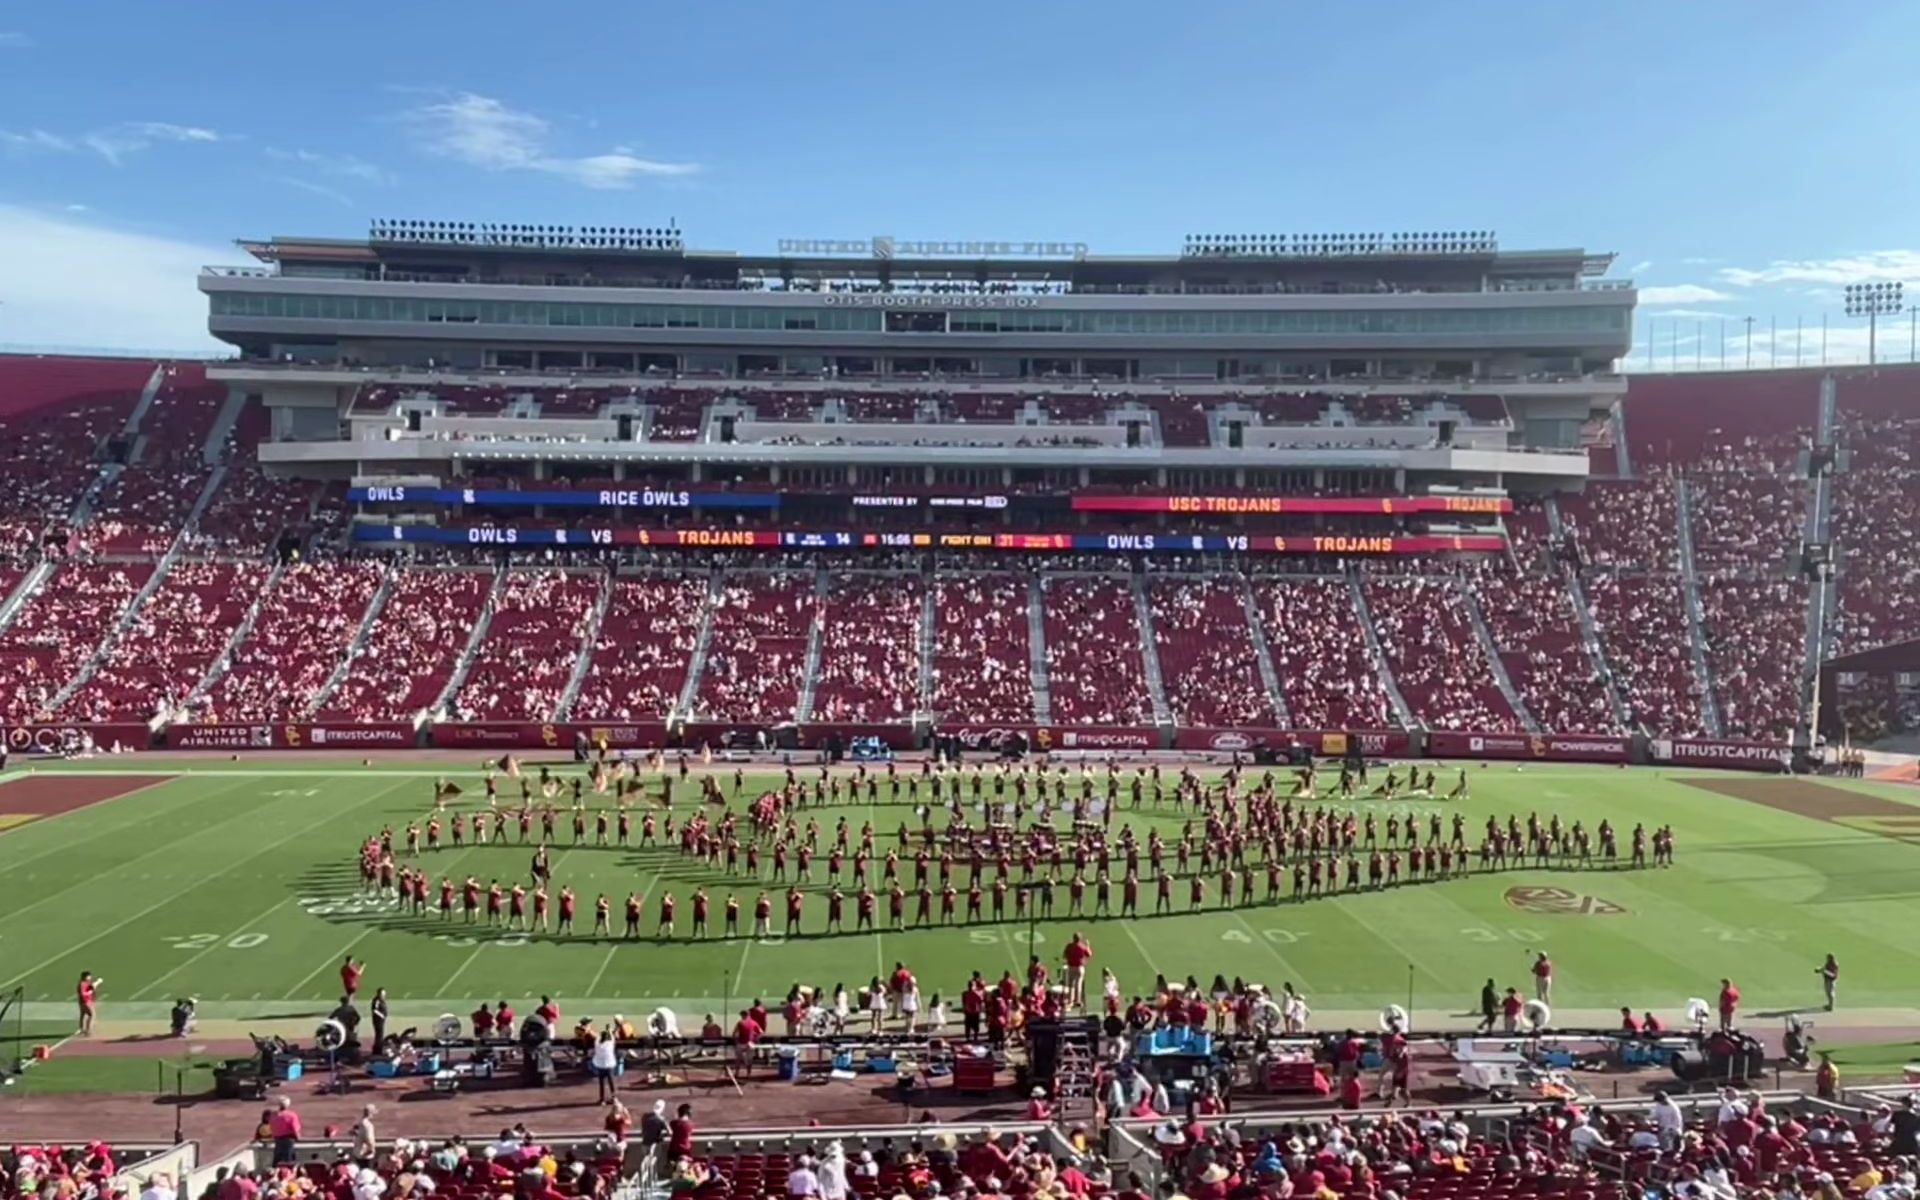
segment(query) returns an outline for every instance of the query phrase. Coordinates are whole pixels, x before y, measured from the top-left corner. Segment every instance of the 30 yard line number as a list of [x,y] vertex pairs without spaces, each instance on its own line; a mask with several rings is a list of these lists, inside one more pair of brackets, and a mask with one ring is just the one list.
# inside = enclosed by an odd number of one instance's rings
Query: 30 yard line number
[[[221,943],[221,935],[214,933],[194,933],[185,935],[176,935],[162,940],[177,950],[198,952],[212,949]],[[269,941],[269,934],[257,932],[249,932],[228,937],[223,946],[228,949],[241,950],[255,949]]]

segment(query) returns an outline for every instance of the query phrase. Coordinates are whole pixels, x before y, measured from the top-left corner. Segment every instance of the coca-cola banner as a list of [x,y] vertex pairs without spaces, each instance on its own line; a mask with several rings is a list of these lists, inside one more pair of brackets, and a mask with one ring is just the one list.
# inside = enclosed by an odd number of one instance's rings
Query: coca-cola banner
[[1705,739],[1679,739],[1655,738],[1650,743],[1651,755],[1655,762],[1665,765],[1782,772],[1789,768],[1791,760],[1790,748],[1784,744]]
[[1041,753],[1057,751],[1102,752],[1144,751],[1160,748],[1160,732],[1152,726],[1118,727],[1068,727],[1048,725],[1002,724],[984,724],[970,726],[942,727],[940,732],[945,735],[957,735],[965,747],[972,749],[994,749],[1012,735],[1018,735],[1026,739],[1030,750]]
[[89,737],[95,750],[102,752],[118,750],[147,750],[152,744],[152,733],[146,725],[131,723],[52,723],[11,726],[0,729],[0,741],[11,754],[48,753],[70,753],[83,747]]
[[1614,763],[1624,763],[1630,761],[1630,740],[1624,737],[1548,734],[1478,733],[1434,730],[1427,735],[1427,754],[1433,757],[1448,758],[1520,759]]

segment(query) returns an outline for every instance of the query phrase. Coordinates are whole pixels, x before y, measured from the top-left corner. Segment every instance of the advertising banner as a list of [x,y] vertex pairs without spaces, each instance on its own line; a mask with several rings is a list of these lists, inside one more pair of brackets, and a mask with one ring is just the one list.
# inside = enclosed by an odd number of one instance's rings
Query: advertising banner
[[0,738],[10,754],[51,753],[71,752],[83,744],[83,734],[90,737],[95,748],[103,752],[115,750],[146,750],[152,746],[152,733],[144,723],[45,723],[10,726],[0,729]]
[[163,743],[170,750],[297,750],[316,749],[337,750],[412,749],[418,744],[417,733],[410,723],[238,723],[171,724],[164,732]]
[[942,726],[939,732],[944,735],[957,735],[966,748],[983,750],[995,747],[1011,733],[1026,738],[1030,751],[1037,753],[1059,751],[1100,752],[1118,752],[1151,750],[1160,748],[1160,730],[1151,726],[1119,727],[1069,727],[1053,725],[1007,724],[984,724],[964,726]]
[[1784,744],[1725,740],[1655,738],[1649,744],[1654,762],[1664,765],[1783,772],[1788,769],[1791,761],[1790,748]]
[[788,531],[743,529],[527,528],[494,525],[454,527],[420,524],[361,524],[354,524],[351,538],[359,543],[450,544],[507,547],[609,547],[633,545],[686,548],[841,549],[945,548],[1041,552],[1069,551],[1114,552],[1381,555],[1419,555],[1453,553],[1499,553],[1507,547],[1505,537],[1495,534],[1349,534],[1293,535],[1123,533],[1011,533]]
[[1489,733],[1434,731],[1427,735],[1427,754],[1434,757],[1621,763],[1630,762],[1630,739],[1624,737],[1557,734]]
[[1389,730],[1333,731],[1262,728],[1220,728],[1198,727],[1177,729],[1174,738],[1174,748],[1179,750],[1250,754],[1262,747],[1282,752],[1291,746],[1304,746],[1316,755],[1342,757],[1352,749],[1367,757],[1403,757],[1411,752],[1411,736],[1405,731]]

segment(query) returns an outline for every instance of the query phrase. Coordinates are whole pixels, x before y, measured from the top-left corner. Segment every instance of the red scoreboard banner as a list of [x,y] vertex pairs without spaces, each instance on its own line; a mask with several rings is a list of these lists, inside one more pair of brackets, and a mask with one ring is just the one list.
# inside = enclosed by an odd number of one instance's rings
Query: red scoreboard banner
[[1164,513],[1215,515],[1328,514],[1361,515],[1454,514],[1500,515],[1512,513],[1512,500],[1506,497],[1457,496],[1445,495],[1384,497],[1307,497],[1244,495],[1111,495],[1082,493],[1071,496],[1071,509],[1084,512]]

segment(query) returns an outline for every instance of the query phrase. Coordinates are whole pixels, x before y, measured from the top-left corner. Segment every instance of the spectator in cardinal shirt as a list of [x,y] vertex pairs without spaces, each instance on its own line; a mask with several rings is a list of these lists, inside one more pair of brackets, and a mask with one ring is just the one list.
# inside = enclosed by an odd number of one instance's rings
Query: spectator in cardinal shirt
[[743,1010],[733,1030],[733,1038],[737,1065],[743,1078],[749,1074],[754,1055],[754,1047],[764,1034],[764,1027],[755,1020],[752,1009]]

